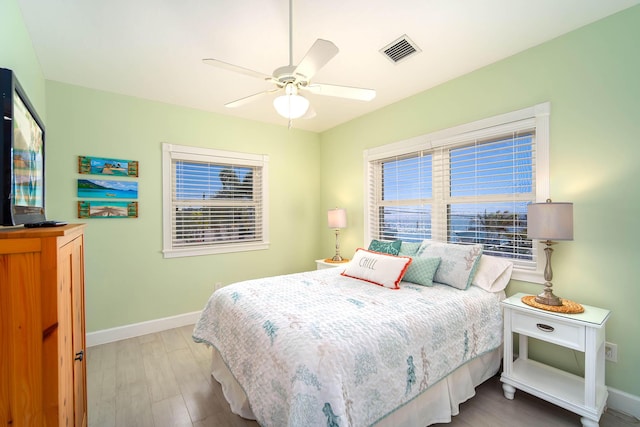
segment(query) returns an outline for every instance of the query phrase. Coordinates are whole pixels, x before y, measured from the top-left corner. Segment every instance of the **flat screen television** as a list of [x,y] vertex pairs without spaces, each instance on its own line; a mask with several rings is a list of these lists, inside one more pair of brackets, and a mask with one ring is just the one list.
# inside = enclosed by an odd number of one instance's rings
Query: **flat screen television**
[[0,136],[0,225],[9,226],[41,222],[45,221],[45,205],[44,184],[45,178],[44,161],[45,127],[12,70],[0,68],[0,87],[2,106],[2,132]]

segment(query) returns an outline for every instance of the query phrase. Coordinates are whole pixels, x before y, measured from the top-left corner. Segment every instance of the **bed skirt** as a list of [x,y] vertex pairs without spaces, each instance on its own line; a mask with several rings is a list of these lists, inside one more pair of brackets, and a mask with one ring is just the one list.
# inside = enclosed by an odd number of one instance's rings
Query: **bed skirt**
[[[446,423],[451,422],[451,417],[459,414],[459,405],[475,395],[475,388],[498,372],[502,355],[501,347],[461,366],[442,380],[432,386],[416,398],[388,415],[376,423],[374,427],[421,427],[437,423]],[[256,420],[245,393],[228,369],[217,350],[213,347],[212,362],[212,376],[221,384],[223,393],[230,406],[232,412],[246,419]]]

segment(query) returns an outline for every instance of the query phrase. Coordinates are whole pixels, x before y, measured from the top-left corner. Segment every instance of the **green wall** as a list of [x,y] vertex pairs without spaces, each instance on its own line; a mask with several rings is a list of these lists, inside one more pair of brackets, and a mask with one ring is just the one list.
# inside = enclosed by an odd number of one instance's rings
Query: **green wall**
[[19,78],[20,83],[28,94],[30,100],[42,120],[46,122],[45,97],[45,81],[30,38],[16,0],[0,0],[0,68],[12,69]]
[[[337,202],[349,212],[349,228],[343,232],[342,251],[347,256],[362,244],[364,233],[363,150],[522,108],[546,101],[551,101],[551,196],[555,201],[574,201],[574,241],[556,244],[554,255],[554,286],[558,295],[583,303],[612,309],[613,314],[607,325],[607,340],[618,344],[618,364],[607,363],[607,385],[640,396],[640,340],[635,338],[640,330],[640,287],[634,280],[640,276],[640,234],[637,222],[640,217],[640,142],[640,54],[637,43],[640,38],[640,5],[556,39],[335,128],[322,134],[322,183],[337,181],[335,185],[322,185],[321,196],[325,205]],[[581,373],[585,363],[570,350],[537,344],[531,347],[533,355],[565,369]],[[538,293],[543,287],[529,283],[512,282],[507,290],[509,294],[519,292]],[[323,253],[330,253],[334,241],[325,231],[321,234]]]
[[[320,167],[317,161],[320,150],[318,134],[227,117],[210,113],[55,82],[47,81],[47,108],[49,112],[47,151],[47,213],[50,218],[89,223],[86,232],[86,315],[88,332],[201,310],[217,283],[225,284],[246,279],[313,269],[318,247],[317,225],[323,212],[318,195]],[[271,246],[268,250],[194,257],[165,259],[162,255],[162,189],[161,142],[269,155],[269,226]],[[77,219],[77,155],[108,157],[139,161],[139,219]]]

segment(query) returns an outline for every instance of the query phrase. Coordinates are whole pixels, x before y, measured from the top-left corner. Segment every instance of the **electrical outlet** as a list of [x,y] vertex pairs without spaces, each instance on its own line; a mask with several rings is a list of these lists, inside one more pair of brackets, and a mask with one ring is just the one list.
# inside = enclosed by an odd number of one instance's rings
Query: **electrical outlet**
[[618,360],[617,355],[618,351],[617,350],[617,344],[612,343],[608,342],[605,342],[605,359],[612,362],[617,363]]

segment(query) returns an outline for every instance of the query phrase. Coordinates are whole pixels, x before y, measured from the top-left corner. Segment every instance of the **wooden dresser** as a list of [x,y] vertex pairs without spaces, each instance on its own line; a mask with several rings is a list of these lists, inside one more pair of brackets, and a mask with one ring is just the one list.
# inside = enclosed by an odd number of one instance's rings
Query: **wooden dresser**
[[71,224],[53,228],[0,230],[0,425],[23,426],[87,426],[84,293],[84,224]]

